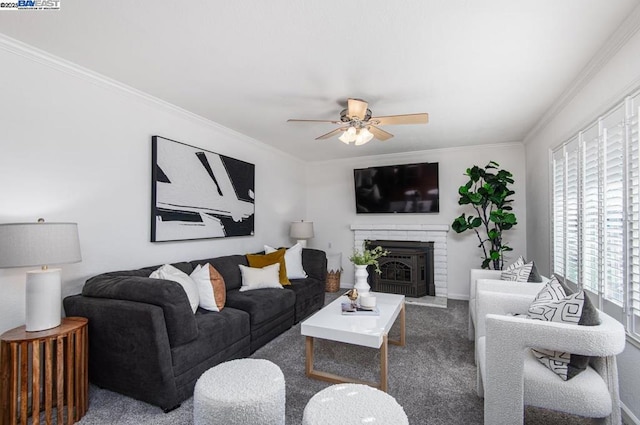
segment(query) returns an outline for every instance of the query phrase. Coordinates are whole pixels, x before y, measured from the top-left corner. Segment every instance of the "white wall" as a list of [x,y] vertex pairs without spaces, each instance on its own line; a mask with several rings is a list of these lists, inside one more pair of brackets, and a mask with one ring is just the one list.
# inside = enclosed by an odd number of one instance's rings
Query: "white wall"
[[[524,151],[523,145],[517,143],[465,148],[442,149],[395,155],[388,155],[308,164],[306,169],[308,218],[314,221],[315,236],[308,245],[329,251],[342,252],[343,272],[341,276],[341,285],[347,287],[354,283],[354,269],[348,259],[353,249],[354,237],[350,224],[441,224],[450,225],[454,219],[462,213],[472,211],[458,205],[458,188],[466,182],[465,169],[474,165],[484,166],[491,160],[498,162],[501,167],[512,172],[515,180],[514,211],[521,224],[507,233],[506,239],[514,249],[514,255],[525,254],[526,240],[525,224],[526,220],[525,195]],[[392,214],[358,215],[355,211],[353,169],[379,165],[388,165],[418,162],[439,162],[440,212],[436,214]],[[468,232],[459,235],[450,229],[448,236],[448,294],[449,298],[469,299],[468,272],[471,267],[479,267],[481,251],[475,234]]]
[[[596,118],[633,89],[640,86],[640,33],[636,33],[578,93],[575,97],[540,130],[525,140],[526,154],[527,204],[527,246],[529,255],[537,260],[541,274],[548,274],[550,270],[550,203],[551,196],[549,192],[549,149],[559,145]],[[620,373],[621,397],[625,406],[631,410],[636,417],[640,417],[640,350],[627,343],[627,348],[623,354],[618,357]]]
[[[0,86],[0,223],[30,221],[43,217],[48,221],[78,222],[83,262],[63,266],[63,295],[78,293],[86,278],[101,272],[141,267],[162,263],[261,250],[265,242],[276,246],[289,243],[288,230],[290,221],[305,218],[303,167],[303,162],[243,136],[154,101],[112,86],[49,60],[41,60],[27,51],[15,50],[0,41],[0,61],[3,70]],[[255,236],[180,242],[150,243],[151,136],[156,134],[256,164],[256,211]],[[0,333],[24,323],[24,282],[26,269],[0,269]]]

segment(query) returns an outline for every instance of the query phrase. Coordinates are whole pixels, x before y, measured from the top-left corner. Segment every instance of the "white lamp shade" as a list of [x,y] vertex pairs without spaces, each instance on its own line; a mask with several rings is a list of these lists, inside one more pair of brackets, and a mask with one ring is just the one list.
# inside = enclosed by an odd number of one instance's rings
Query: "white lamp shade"
[[73,263],[81,261],[81,255],[77,227],[77,223],[22,223],[0,224],[0,268],[39,266],[58,264]]
[[314,237],[313,222],[307,222],[302,221],[298,222],[292,222],[290,229],[290,237],[294,239],[304,240],[309,239]]
[[[76,223],[24,223],[0,224],[0,268],[15,267],[44,266],[55,264],[73,263],[81,261],[79,239]],[[25,307],[25,329],[29,332],[41,331],[59,326],[61,322],[61,269],[44,269],[27,272]]]

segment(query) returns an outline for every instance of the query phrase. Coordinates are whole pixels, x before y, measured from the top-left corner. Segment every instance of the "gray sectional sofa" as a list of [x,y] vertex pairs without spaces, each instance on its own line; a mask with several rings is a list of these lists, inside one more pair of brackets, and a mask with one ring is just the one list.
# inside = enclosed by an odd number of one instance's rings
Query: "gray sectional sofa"
[[291,285],[280,289],[271,288],[240,292],[241,274],[238,265],[248,265],[245,255],[234,255],[172,264],[189,275],[198,264],[210,263],[222,274],[227,289],[225,306],[219,313],[200,309],[194,314],[184,291],[178,283],[147,277],[160,266],[102,274],[89,279],[83,287],[82,294],[66,297],[63,302],[67,316],[80,316],[89,318],[89,379],[93,384],[158,406],[168,412],[193,394],[195,382],[204,371],[224,361],[247,356],[301,320],[322,307],[324,303],[327,257],[323,251],[305,248],[302,253],[302,263],[308,277],[304,279],[291,279]]

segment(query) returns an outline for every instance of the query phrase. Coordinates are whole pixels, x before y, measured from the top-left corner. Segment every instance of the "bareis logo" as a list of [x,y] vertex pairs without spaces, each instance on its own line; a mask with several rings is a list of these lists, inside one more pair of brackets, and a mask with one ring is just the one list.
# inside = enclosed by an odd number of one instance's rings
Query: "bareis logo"
[[17,0],[19,1],[0,2],[0,10],[60,10],[60,0]]

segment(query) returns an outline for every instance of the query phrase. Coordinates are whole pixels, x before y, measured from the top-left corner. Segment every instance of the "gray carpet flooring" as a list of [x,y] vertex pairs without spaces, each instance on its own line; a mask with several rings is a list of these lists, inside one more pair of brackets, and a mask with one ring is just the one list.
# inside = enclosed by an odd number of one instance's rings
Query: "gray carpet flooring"
[[[389,346],[389,393],[403,406],[412,425],[483,424],[483,400],[477,397],[475,390],[476,369],[473,360],[473,344],[466,339],[468,302],[448,300],[446,309],[407,304],[406,327],[406,347]],[[300,323],[256,352],[252,357],[267,359],[279,365],[284,374],[286,382],[286,407],[287,425],[301,424],[305,404],[315,393],[332,384],[306,378],[304,371],[304,338],[300,334]],[[193,398],[184,402],[181,407],[167,414],[158,408],[109,391],[91,386],[90,391],[90,406],[86,415],[79,423],[83,425],[123,425],[146,424],[163,425],[192,424]],[[315,363],[317,369],[367,380],[377,380],[379,376],[379,350],[325,341],[316,340]],[[597,423],[588,419],[528,407],[525,413],[525,425],[584,425]],[[397,335],[398,329],[394,326],[390,336]],[[335,294],[328,294],[327,300],[334,298]]]

